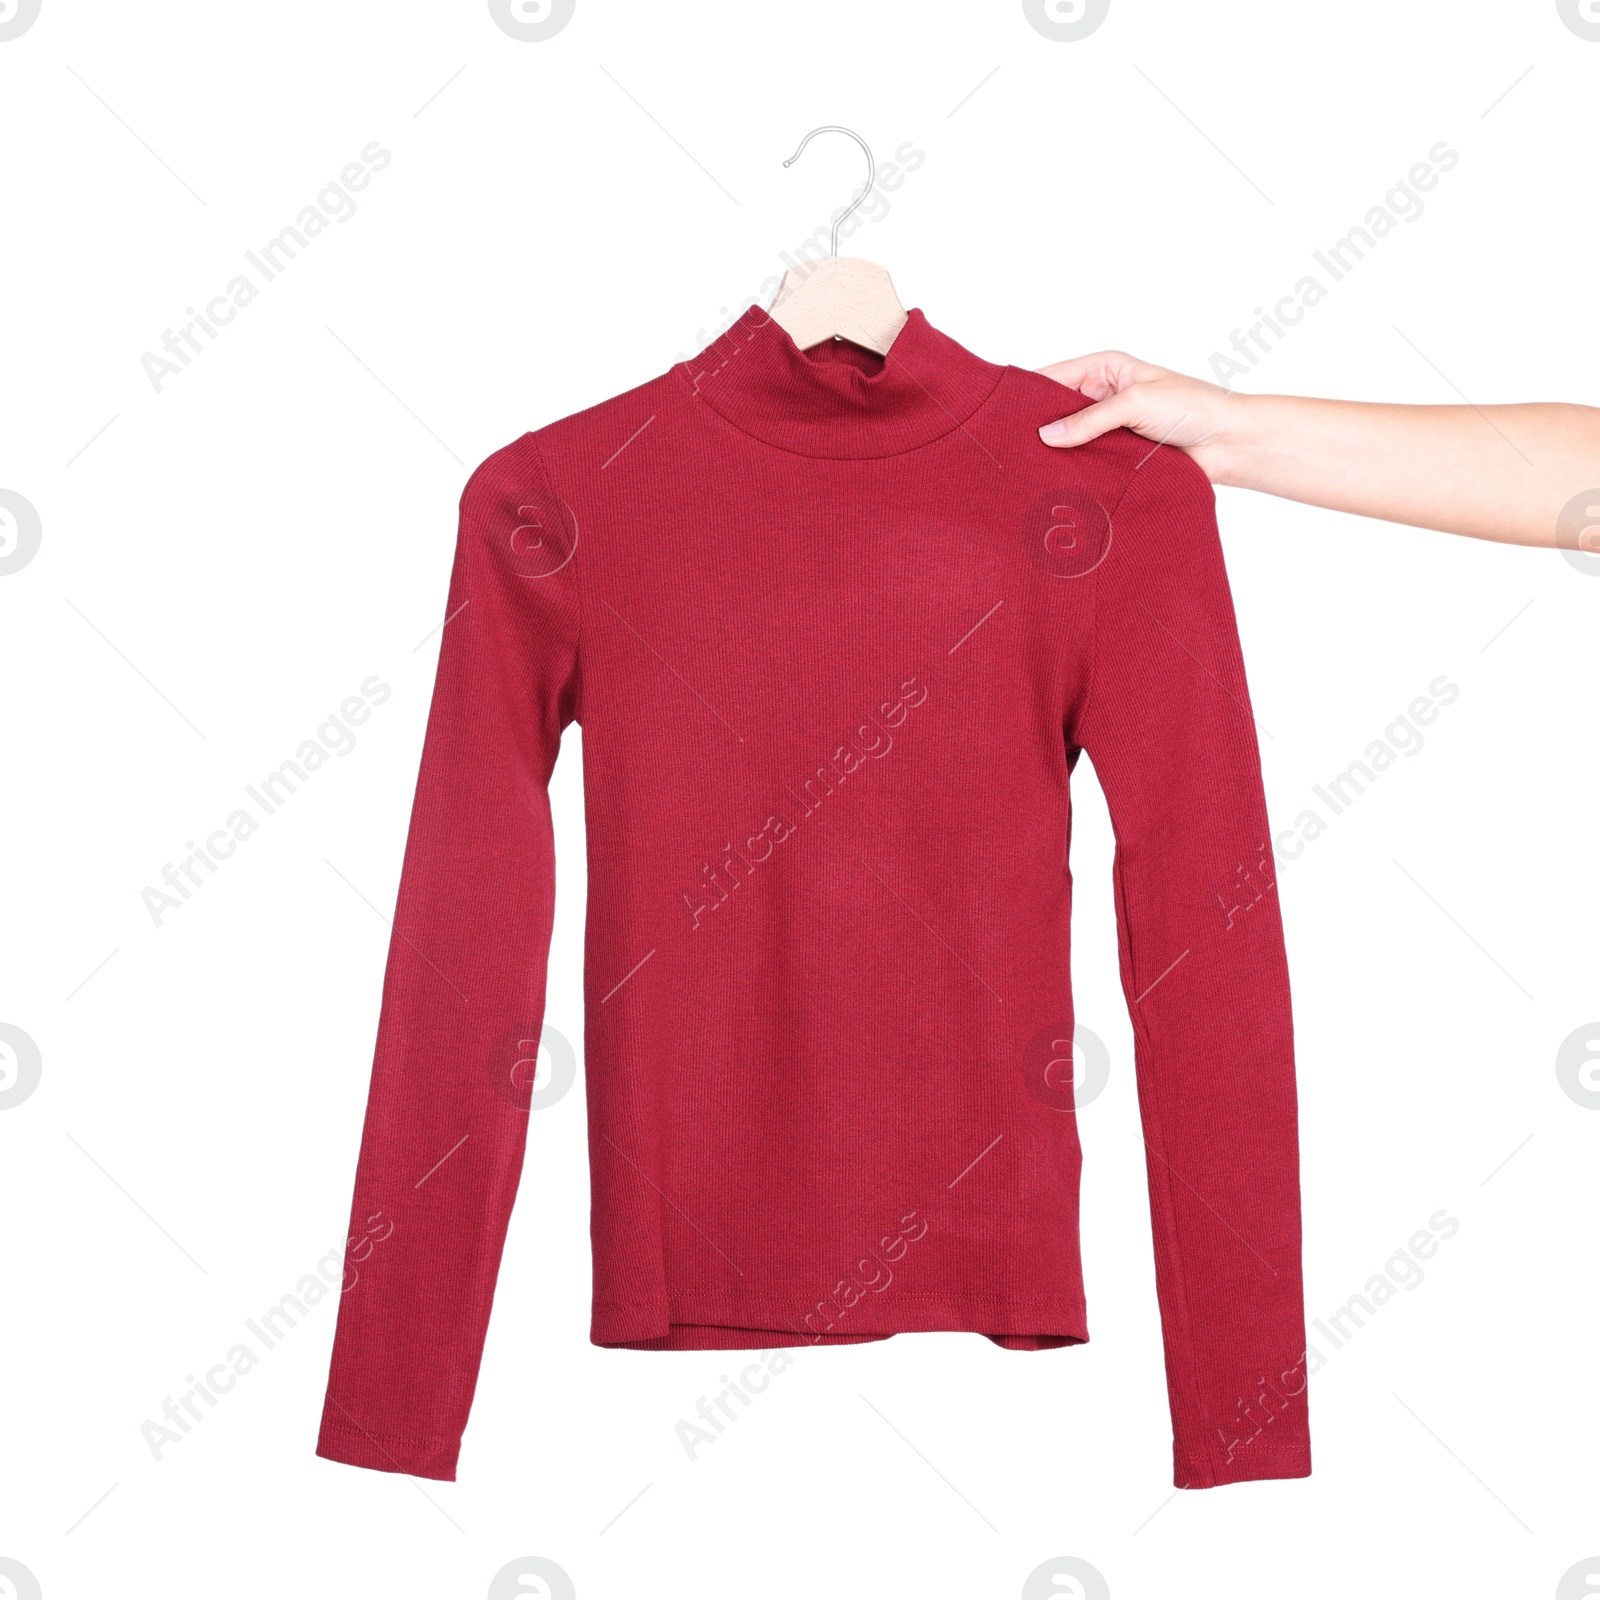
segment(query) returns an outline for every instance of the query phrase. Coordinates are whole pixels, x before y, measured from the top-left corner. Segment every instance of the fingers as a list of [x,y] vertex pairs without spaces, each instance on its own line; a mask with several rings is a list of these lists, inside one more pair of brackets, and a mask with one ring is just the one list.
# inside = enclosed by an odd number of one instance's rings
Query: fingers
[[1036,369],[1038,373],[1069,388],[1087,392],[1086,383],[1097,380],[1102,383],[1106,383],[1106,369],[1105,364],[1110,351],[1081,356]]
[[1055,448],[1069,448],[1081,445],[1119,427],[1135,428],[1143,412],[1142,399],[1136,392],[1124,390],[1072,414],[1042,426],[1038,432],[1042,442]]
[[1139,362],[1114,351],[1081,358],[1046,371],[1072,370],[1081,383],[1080,392],[1095,402],[1038,430],[1043,443],[1063,449],[1078,446],[1120,427],[1148,439],[1189,451],[1205,466],[1198,451],[1215,449],[1240,419],[1241,398],[1214,384]]
[[1140,361],[1123,351],[1107,350],[1073,358],[1038,369],[1039,373],[1098,401],[1136,383],[1163,375],[1164,369]]

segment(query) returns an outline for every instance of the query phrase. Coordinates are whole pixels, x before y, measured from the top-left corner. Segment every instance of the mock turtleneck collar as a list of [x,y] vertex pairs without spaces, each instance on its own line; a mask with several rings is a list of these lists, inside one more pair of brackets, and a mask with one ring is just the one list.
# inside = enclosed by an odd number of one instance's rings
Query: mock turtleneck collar
[[832,341],[802,352],[764,309],[752,306],[705,350],[676,368],[698,397],[729,423],[765,442],[797,454],[823,458],[862,459],[892,455],[922,446],[961,426],[991,394],[1005,369],[976,357],[930,325],[921,311],[914,308],[885,358],[843,341]]

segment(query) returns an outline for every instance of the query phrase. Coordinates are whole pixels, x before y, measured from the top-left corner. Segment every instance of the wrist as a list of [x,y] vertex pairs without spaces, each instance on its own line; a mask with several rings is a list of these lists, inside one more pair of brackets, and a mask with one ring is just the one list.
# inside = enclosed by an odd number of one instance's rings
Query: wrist
[[1260,404],[1262,397],[1226,391],[1219,405],[1217,424],[1205,447],[1207,458],[1204,464],[1213,483],[1233,487],[1250,487],[1249,461],[1259,440]]

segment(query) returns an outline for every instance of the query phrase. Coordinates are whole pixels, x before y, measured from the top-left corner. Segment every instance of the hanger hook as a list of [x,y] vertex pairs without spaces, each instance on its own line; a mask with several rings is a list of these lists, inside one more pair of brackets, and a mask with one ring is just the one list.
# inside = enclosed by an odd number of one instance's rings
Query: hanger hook
[[866,184],[861,192],[833,223],[830,247],[830,254],[836,257],[840,224],[860,206],[871,191],[874,183],[875,167],[871,151],[864,139],[850,129],[836,125],[826,125],[811,130],[801,141],[793,156],[782,163],[785,168],[791,166],[800,156],[812,138],[821,133],[834,133],[845,134],[859,144],[866,155],[868,171]]

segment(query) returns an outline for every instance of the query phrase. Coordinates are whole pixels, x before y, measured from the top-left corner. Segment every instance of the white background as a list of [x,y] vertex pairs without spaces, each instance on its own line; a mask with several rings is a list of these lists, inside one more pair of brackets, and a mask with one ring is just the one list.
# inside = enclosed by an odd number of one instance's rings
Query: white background
[[[885,161],[907,140],[926,158],[844,248],[888,265],[904,300],[981,356],[1031,366],[1111,344],[1196,374],[1443,139],[1460,163],[1239,387],[1408,402],[1598,400],[1593,137],[1600,54],[1545,1],[1318,5],[1119,0],[1091,38],[1052,42],[1016,4],[661,5],[584,0],[556,38],[519,43],[476,5],[44,5],[36,24],[0,48],[5,243],[0,483],[39,511],[40,553],[0,583],[5,839],[0,1018],[39,1045],[39,1088],[0,1117],[4,1274],[0,1553],[30,1570],[44,1596],[480,1596],[515,1557],[542,1556],[595,1596],[1013,1595],[1051,1557],[1091,1562],[1114,1596],[1555,1595],[1564,1572],[1596,1551],[1595,1184],[1600,1115],[1557,1082],[1557,1047],[1595,1017],[1595,620],[1600,580],[1555,553],[1473,543],[1221,490],[1218,505],[1279,829],[1443,673],[1460,697],[1281,877],[1300,1048],[1307,1316],[1327,1318],[1443,1208],[1460,1231],[1339,1350],[1312,1381],[1314,1476],[1175,1495],[1128,1025],[1116,977],[1108,826],[1086,765],[1079,785],[1077,1007],[1111,1051],[1110,1087],[1082,1113],[1090,1346],[1022,1355],[963,1334],[809,1351],[692,1463],[673,1432],[728,1367],[726,1354],[603,1352],[588,1345],[587,1183],[581,1087],[537,1115],[458,1484],[421,1483],[323,1462],[312,1454],[336,1307],[326,1300],[158,1462],[140,1430],[340,1242],[346,1219],[392,907],[437,649],[459,492],[471,465],[519,434],[647,379],[697,347],[860,182],[854,146],[820,138],[792,170],[780,163],[817,123],[856,127]],[[158,929],[140,896],[374,673],[394,692],[335,758]],[[357,201],[157,394],[140,363],[374,139],[393,155]],[[553,784],[561,861],[548,1022],[578,1044],[584,879],[580,737],[571,729]]]

